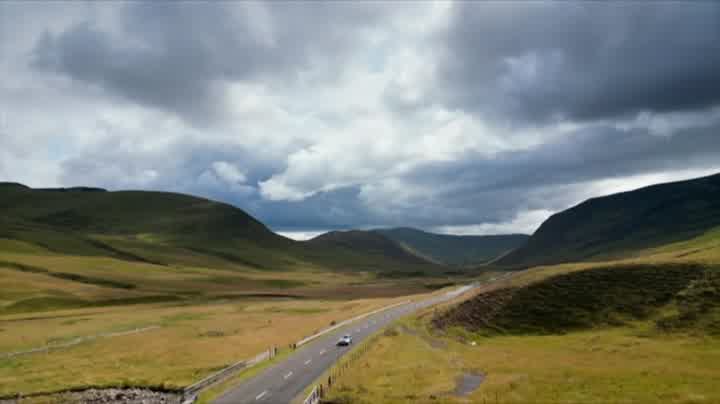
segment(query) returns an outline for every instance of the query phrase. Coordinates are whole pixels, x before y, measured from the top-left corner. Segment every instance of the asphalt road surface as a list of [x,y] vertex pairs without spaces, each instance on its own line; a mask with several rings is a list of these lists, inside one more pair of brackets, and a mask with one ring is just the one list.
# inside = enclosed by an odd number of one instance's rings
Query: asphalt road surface
[[285,404],[289,403],[334,364],[341,356],[350,351],[352,347],[339,347],[335,345],[342,335],[348,334],[352,336],[354,344],[360,343],[365,338],[397,319],[420,309],[449,300],[475,287],[475,285],[468,285],[446,293],[420,301],[397,306],[356,321],[318,338],[314,341],[300,348],[285,360],[272,366],[250,379],[230,390],[214,401],[214,404]]

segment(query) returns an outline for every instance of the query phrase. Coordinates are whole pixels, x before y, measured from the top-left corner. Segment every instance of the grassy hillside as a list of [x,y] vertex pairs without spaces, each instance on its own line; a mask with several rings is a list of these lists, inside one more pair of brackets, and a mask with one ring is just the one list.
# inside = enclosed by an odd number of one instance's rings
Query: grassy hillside
[[554,215],[541,225],[524,246],[512,252],[498,261],[498,265],[519,267],[575,261],[609,259],[625,257],[638,251],[694,238],[720,225],[720,174],[687,181],[656,185],[633,191],[588,200],[577,206]]
[[83,188],[37,190],[15,186],[0,185],[0,215],[5,218],[50,228],[75,231],[90,234],[122,235],[153,234],[165,237],[169,240],[181,242],[195,239],[220,240],[232,238],[240,238],[264,241],[279,241],[281,237],[271,232],[262,224],[241,210],[226,204],[182,194],[135,191],[108,192],[103,190]]
[[387,263],[392,270],[387,275],[421,275],[441,272],[444,267],[415,254],[398,243],[376,232],[352,230],[353,231],[333,231],[318,236],[305,243],[318,251],[334,251],[348,262],[352,262],[357,268],[364,268],[373,272],[378,271],[375,267],[378,261]]
[[474,266],[486,263],[506,254],[524,244],[530,236],[520,234],[476,236],[474,235],[464,236],[437,234],[426,232],[411,228],[395,228],[391,229],[380,229],[375,231],[432,260],[449,265]]
[[230,205],[182,194],[134,191],[108,192],[100,189],[86,188],[54,189],[32,189],[16,184],[0,184],[0,238],[19,241],[50,253],[91,256],[106,256],[128,260],[162,264],[193,263],[193,259],[184,259],[189,256],[206,256],[210,262],[225,261],[253,267],[269,267],[282,263],[265,250],[286,248],[293,242],[273,233],[262,224],[241,210]]
[[450,310],[435,320],[437,326],[443,328],[458,326],[487,335],[510,334],[543,334],[562,333],[600,327],[620,326],[638,321],[647,322],[656,332],[679,331],[716,335],[720,336],[720,226],[690,240],[668,244],[660,247],[637,251],[629,258],[615,261],[578,263],[536,267],[523,272],[504,288],[490,290],[475,297]]
[[0,183],[0,241],[0,251],[31,251],[35,253],[109,257],[129,261],[161,265],[187,265],[217,268],[268,270],[290,270],[307,269],[325,271],[415,272],[420,275],[438,270],[422,260],[388,250],[377,249],[365,251],[331,243],[300,243],[275,234],[257,220],[234,206],[188,195],[160,192],[126,191],[110,192],[97,188],[32,189],[19,184]]
[[709,333],[720,335],[720,268],[704,268],[698,265],[686,264],[667,264],[663,265],[621,265],[595,268],[556,275],[529,285],[494,290],[464,302],[436,319],[434,324],[439,327],[460,326],[469,330],[489,335],[500,334],[550,334],[608,326],[617,326],[633,321],[653,318],[658,328],[703,330]]

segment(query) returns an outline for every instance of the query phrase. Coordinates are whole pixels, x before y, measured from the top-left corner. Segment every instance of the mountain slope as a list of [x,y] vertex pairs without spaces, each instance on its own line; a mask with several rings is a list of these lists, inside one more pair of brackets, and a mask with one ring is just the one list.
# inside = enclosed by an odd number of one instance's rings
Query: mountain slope
[[199,238],[216,239],[239,238],[258,240],[278,241],[283,238],[273,233],[257,220],[234,206],[188,195],[161,192],[127,191],[109,192],[101,189],[87,188],[32,189],[13,184],[0,184],[0,216],[41,226],[88,233],[125,235],[148,233],[166,236],[176,240]]
[[189,195],[163,192],[137,191],[109,191],[93,188],[34,189],[15,183],[0,183],[0,250],[21,250],[76,256],[96,256],[163,265],[186,265],[209,268],[245,268],[259,270],[291,270],[308,268],[327,271],[341,271],[398,272],[423,274],[437,271],[440,267],[411,255],[388,240],[394,248],[357,248],[339,243],[307,243],[297,242],[273,233],[263,224],[235,206]]
[[409,271],[413,274],[421,272],[436,272],[444,267],[431,262],[415,254],[396,242],[379,233],[371,231],[352,230],[350,231],[333,231],[325,233],[305,242],[307,244],[321,250],[341,251],[348,261],[371,270],[373,266],[372,259],[379,257],[385,258],[394,270],[395,274]]
[[95,188],[32,189],[18,184],[2,183],[0,187],[0,238],[25,242],[52,253],[87,256],[106,256],[126,260],[165,264],[222,265],[229,264],[260,269],[276,268],[286,260],[281,251],[292,245],[291,241],[274,233],[261,223],[243,211],[230,205],[188,195],[162,192],[130,191],[110,192]]
[[476,236],[464,236],[437,234],[426,232],[411,228],[376,229],[375,231],[435,261],[451,265],[479,265],[497,258],[523,245],[530,236],[520,234]]
[[597,259],[620,258],[631,254],[635,251],[659,246],[696,237],[720,225],[720,174],[712,176],[679,182],[656,185],[632,191],[589,200],[577,206],[557,214],[546,220],[525,245],[497,261],[498,265],[515,267]]

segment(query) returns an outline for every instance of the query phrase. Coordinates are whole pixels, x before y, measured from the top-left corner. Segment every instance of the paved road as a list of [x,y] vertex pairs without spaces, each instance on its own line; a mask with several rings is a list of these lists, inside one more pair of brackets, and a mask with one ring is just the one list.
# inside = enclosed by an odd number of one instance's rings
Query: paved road
[[351,323],[323,336],[299,349],[281,363],[276,364],[219,397],[213,404],[242,404],[246,403],[261,404],[284,404],[288,403],[319,377],[343,355],[349,351],[352,347],[337,347],[336,343],[343,334],[351,334],[355,344],[402,316],[406,315],[423,308],[449,300],[475,287],[475,285],[467,285],[447,293],[420,301],[397,306]]

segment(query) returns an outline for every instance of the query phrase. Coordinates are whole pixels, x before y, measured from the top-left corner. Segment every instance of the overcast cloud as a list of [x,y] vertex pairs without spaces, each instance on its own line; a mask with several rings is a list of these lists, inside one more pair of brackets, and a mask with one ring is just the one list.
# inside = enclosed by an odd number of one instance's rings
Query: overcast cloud
[[535,2],[300,2],[52,3],[0,1],[0,179],[36,186],[90,186],[177,191],[220,199],[245,209],[276,230],[304,238],[328,229],[410,226],[458,234],[531,232],[549,215],[591,197],[655,183],[720,172],[720,4],[712,2],[549,3]]

